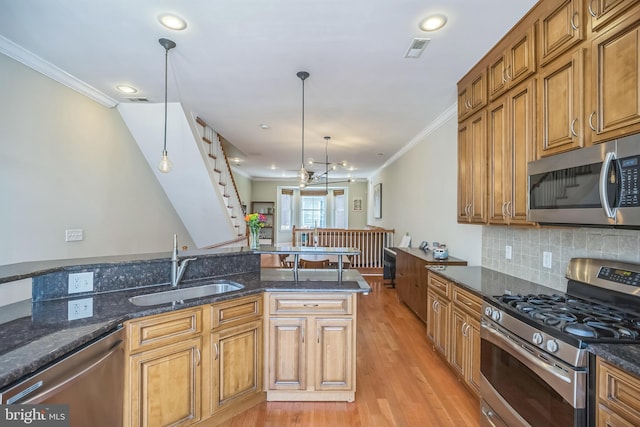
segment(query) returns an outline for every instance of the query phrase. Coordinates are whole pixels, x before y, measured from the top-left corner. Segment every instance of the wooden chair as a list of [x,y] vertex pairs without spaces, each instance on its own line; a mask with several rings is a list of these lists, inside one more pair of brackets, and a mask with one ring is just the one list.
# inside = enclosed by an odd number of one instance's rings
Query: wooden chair
[[327,259],[323,260],[313,261],[301,259],[300,262],[300,268],[315,269],[321,269],[328,268],[329,264],[329,260]]
[[293,262],[287,259],[289,255],[287,254],[279,254],[279,258],[281,267],[286,268],[293,268]]

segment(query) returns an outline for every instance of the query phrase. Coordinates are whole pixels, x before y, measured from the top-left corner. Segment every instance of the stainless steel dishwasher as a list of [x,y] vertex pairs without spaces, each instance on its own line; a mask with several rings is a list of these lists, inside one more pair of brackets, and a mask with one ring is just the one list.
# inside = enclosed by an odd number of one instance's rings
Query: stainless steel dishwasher
[[54,363],[53,365],[0,393],[2,404],[69,404],[69,421],[71,427],[116,427],[122,425],[124,378],[124,329],[119,328],[76,352]]

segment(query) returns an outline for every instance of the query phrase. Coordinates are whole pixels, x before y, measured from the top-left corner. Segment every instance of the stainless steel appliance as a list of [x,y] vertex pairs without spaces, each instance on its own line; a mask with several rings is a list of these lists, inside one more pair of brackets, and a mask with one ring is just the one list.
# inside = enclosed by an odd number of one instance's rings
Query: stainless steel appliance
[[124,328],[110,333],[42,371],[1,392],[0,401],[3,405],[12,404],[69,404],[69,421],[71,427],[116,427],[122,425],[123,415],[124,369]]
[[640,298],[635,294],[640,286],[640,265],[594,259],[574,258],[569,263],[566,276],[569,280],[566,293],[556,293],[532,295],[504,295],[484,298],[481,328],[481,378],[480,383],[482,419],[482,426],[537,426],[552,427],[585,426],[593,424],[593,405],[589,403],[588,389],[595,379],[590,374],[590,358],[586,348],[588,343],[640,343]]
[[640,174],[640,133],[590,147],[556,155],[528,163],[529,220],[541,223],[561,224],[609,225],[635,227],[640,226],[640,198],[638,181]]

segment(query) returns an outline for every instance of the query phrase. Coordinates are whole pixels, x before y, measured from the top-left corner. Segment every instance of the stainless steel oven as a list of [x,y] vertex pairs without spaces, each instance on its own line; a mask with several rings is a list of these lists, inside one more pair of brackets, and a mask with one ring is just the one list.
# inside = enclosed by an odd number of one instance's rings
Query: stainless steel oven
[[481,375],[480,384],[482,419],[482,426],[538,426],[549,427],[586,426],[594,424],[593,390],[595,375],[591,370],[592,361],[587,350],[589,343],[626,344],[640,344],[640,265],[608,260],[573,258],[567,268],[567,293],[562,293],[549,289],[549,293],[522,295],[507,294],[484,298],[481,328]]
[[529,220],[542,223],[563,224],[605,225],[635,227],[640,227],[640,193],[639,189],[640,167],[640,133],[615,140],[533,161],[528,164]]

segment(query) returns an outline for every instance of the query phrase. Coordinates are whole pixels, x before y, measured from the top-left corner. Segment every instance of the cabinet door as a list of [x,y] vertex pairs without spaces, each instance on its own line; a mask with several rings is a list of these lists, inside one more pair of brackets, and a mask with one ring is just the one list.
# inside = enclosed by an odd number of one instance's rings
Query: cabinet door
[[466,365],[465,369],[466,373],[465,378],[466,382],[473,391],[479,396],[480,370],[480,348],[481,344],[480,337],[480,322],[475,318],[468,316],[467,318],[466,339],[467,343],[466,356]]
[[556,2],[546,2],[546,5],[552,6],[549,10],[543,11],[543,15],[540,19],[540,64],[544,65],[565,52],[571,47],[585,39],[584,22],[585,18],[583,10],[583,0],[565,0]]
[[314,368],[315,374],[315,390],[319,391],[330,390],[352,390],[354,381],[354,343],[353,320],[348,318],[341,319],[337,318],[318,318],[315,322],[315,364]]
[[592,32],[600,31],[631,6],[638,5],[637,0],[587,0],[590,23],[590,27]]
[[416,276],[416,290],[415,311],[418,316],[423,322],[427,322],[427,291],[428,273],[426,267],[426,263],[422,260],[418,258],[415,258]]
[[215,412],[236,400],[248,395],[261,392],[262,388],[262,345],[263,341],[262,330],[262,321],[255,321],[247,324],[233,327],[212,334],[211,342],[213,347],[211,354],[212,371],[211,392],[211,409]]
[[465,330],[467,326],[466,318],[466,314],[454,305],[452,312],[451,339],[450,345],[449,362],[460,377],[464,378],[465,376],[466,359],[465,355],[466,347],[465,340],[466,342]]
[[528,200],[528,184],[527,163],[535,159],[536,101],[536,78],[531,78],[524,83],[511,90],[508,95],[508,114],[509,132],[507,140],[508,156],[505,166],[508,175],[504,175],[505,182],[504,187],[508,196],[505,200],[505,210],[509,224],[527,224]]
[[396,284],[397,294],[400,301],[406,303],[410,300],[411,265],[410,260],[411,256],[401,251],[397,251],[396,260]]
[[488,218],[489,222],[493,224],[507,224],[506,207],[507,201],[509,200],[511,176],[510,143],[508,139],[508,133],[509,129],[508,122],[509,115],[507,109],[508,105],[506,96],[488,106],[488,146],[490,162],[489,163],[489,198],[488,205],[489,209]]
[[535,26],[530,26],[527,30],[517,34],[517,37],[513,35],[507,36],[512,40],[511,44],[492,61],[489,63],[488,80],[488,85],[489,99],[493,100],[534,73],[536,69],[535,50],[536,52],[535,33]]
[[632,25],[615,27],[593,40],[591,48],[592,66],[591,70],[595,80],[592,86],[596,92],[592,94],[593,106],[589,114],[589,124],[594,132],[593,141],[603,141],[640,130],[640,68],[640,23],[636,21],[640,18],[639,12],[635,16],[636,20]]
[[268,368],[269,372],[268,385],[269,389],[278,390],[306,390],[307,357],[305,348],[306,318],[270,318],[269,323],[269,341]]
[[131,398],[131,426],[187,426],[197,423],[201,417],[201,395],[200,391],[202,378],[201,369],[201,336],[133,355],[129,359]]
[[483,107],[487,105],[487,73],[485,67],[480,67],[471,71],[469,75],[461,80],[458,86],[458,115],[459,121],[478,111]]
[[459,175],[458,192],[458,221],[463,222],[484,223],[486,218],[485,198],[486,194],[486,144],[487,140],[486,119],[486,111],[484,110],[462,123],[459,128],[458,137],[458,171]]
[[435,349],[442,354],[444,358],[448,360],[449,354],[450,322],[449,324],[450,314],[450,302],[439,298],[435,306],[436,307],[435,334]]
[[578,49],[575,53],[561,57],[545,68],[539,76],[540,82],[539,98],[540,120],[541,127],[539,137],[538,157],[556,154],[584,146],[584,97],[584,49]]

